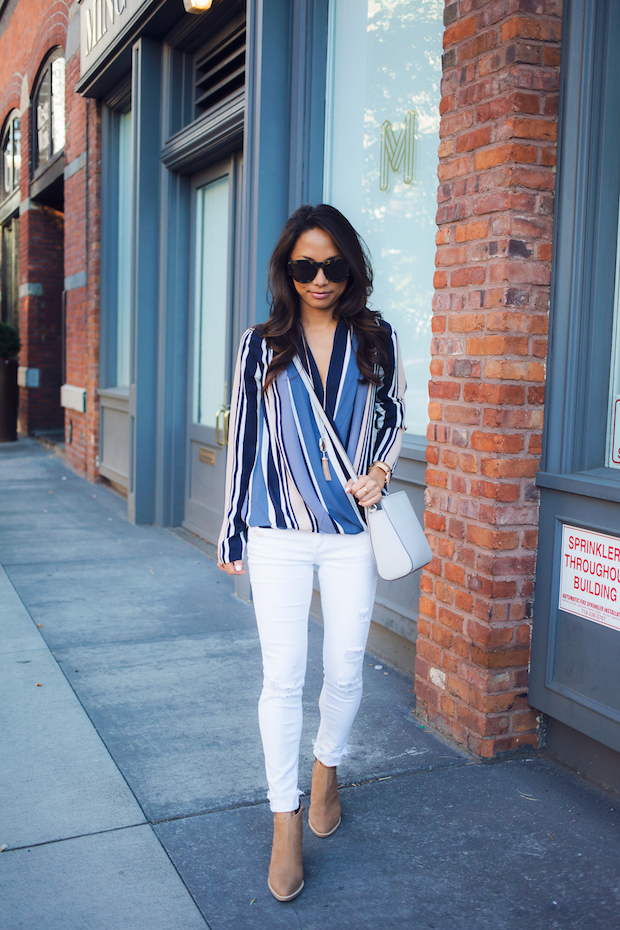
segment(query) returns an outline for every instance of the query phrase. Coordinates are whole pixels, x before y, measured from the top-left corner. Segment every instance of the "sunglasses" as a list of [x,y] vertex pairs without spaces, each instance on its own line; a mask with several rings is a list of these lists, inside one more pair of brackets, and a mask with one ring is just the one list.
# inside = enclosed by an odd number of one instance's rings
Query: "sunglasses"
[[349,275],[349,267],[347,261],[341,258],[333,258],[323,262],[317,262],[308,259],[304,259],[295,261],[291,260],[288,261],[288,271],[295,281],[299,283],[308,283],[314,280],[317,274],[319,269],[322,269],[326,278],[333,283],[340,283],[346,280]]

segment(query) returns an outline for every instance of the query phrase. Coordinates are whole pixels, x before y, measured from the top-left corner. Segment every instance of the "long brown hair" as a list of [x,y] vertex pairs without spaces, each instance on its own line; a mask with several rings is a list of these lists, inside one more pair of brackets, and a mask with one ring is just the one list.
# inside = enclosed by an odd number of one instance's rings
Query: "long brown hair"
[[287,264],[297,241],[302,234],[313,229],[320,229],[330,236],[349,265],[350,272],[346,287],[333,315],[335,319],[343,319],[356,336],[357,346],[356,354],[358,367],[364,382],[381,383],[381,374],[376,371],[387,364],[386,331],[379,323],[381,314],[368,308],[367,302],[372,290],[372,269],[366,246],[348,220],[334,207],[324,204],[313,206],[306,204],[297,209],[288,220],[272,254],[269,270],[269,290],[271,297],[271,311],[267,322],[257,328],[274,352],[266,377],[265,390],[302,348],[302,337],[299,296],[288,272]]

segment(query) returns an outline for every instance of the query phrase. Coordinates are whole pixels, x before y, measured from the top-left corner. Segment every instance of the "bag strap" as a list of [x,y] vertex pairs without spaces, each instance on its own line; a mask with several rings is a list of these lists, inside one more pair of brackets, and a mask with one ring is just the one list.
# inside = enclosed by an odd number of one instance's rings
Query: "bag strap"
[[350,460],[346,451],[317,397],[313,384],[308,374],[304,368],[297,354],[293,360],[299,374],[308,392],[313,409],[325,428],[330,440],[350,477],[356,482],[359,478],[353,465]]

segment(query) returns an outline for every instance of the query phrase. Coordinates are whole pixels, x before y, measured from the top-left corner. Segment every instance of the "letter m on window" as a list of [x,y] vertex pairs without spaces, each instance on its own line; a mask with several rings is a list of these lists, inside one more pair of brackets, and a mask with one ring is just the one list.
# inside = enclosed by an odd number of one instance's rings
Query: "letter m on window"
[[414,155],[414,139],[415,115],[413,110],[409,110],[405,116],[404,125],[396,137],[391,123],[387,120],[383,123],[381,133],[380,174],[380,188],[383,192],[388,189],[391,171],[396,172],[403,168],[403,180],[405,184],[410,184],[413,179]]

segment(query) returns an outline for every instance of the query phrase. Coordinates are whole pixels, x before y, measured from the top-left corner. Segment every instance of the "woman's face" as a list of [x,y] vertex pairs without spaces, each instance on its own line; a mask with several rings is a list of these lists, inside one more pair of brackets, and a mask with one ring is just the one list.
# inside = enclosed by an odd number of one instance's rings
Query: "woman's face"
[[[300,298],[302,318],[315,315],[319,311],[332,315],[337,307],[349,280],[337,283],[329,281],[324,274],[323,269],[319,268],[313,281],[306,283],[301,283],[292,279],[295,288]],[[296,242],[290,256],[291,260],[311,259],[316,262],[324,262],[330,259],[343,257],[341,252],[329,234],[320,229],[316,228],[303,233]]]

